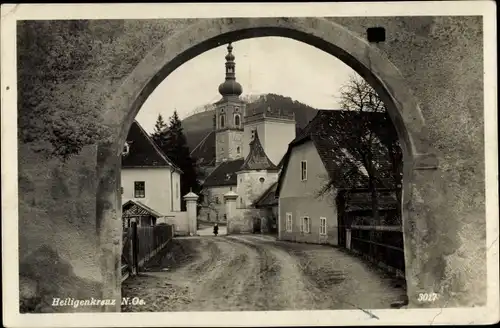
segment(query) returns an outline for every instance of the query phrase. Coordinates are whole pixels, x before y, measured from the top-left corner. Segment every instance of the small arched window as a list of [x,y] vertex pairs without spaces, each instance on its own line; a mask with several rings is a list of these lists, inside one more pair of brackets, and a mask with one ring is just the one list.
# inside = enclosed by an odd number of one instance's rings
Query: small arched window
[[225,117],[226,116],[222,115],[220,117],[220,128],[224,128],[225,126]]
[[240,116],[239,114],[235,114],[234,119],[235,125],[238,127],[240,127]]
[[237,150],[237,154],[240,154],[240,147],[237,147],[236,152]]

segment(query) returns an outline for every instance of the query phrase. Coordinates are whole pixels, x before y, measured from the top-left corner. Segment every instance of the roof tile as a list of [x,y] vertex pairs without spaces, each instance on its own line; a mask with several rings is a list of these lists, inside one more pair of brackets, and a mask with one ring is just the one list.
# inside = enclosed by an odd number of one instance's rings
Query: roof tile
[[146,131],[141,127],[137,121],[134,121],[128,133],[126,141],[129,146],[129,149],[127,154],[122,155],[122,168],[133,167],[172,167],[177,170],[181,170],[173,164],[170,160],[158,147],[155,143],[148,135]]
[[204,188],[205,187],[228,186],[237,185],[237,176],[236,172],[238,172],[243,164],[245,159],[239,159],[230,161],[226,161],[219,164],[206,179],[203,184]]

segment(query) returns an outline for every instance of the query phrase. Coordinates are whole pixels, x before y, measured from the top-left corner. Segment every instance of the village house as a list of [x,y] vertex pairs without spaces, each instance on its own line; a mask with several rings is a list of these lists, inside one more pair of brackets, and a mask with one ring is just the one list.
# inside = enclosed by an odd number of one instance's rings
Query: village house
[[[339,229],[351,224],[354,217],[362,220],[371,216],[371,195],[368,191],[368,176],[366,171],[350,150],[357,145],[348,144],[349,127],[362,115],[368,115],[370,120],[376,120],[383,114],[375,113],[366,113],[338,110],[320,110],[300,135],[291,142],[283,160],[283,165],[274,196],[278,198],[278,236],[279,240],[338,245],[345,245],[345,229]],[[390,173],[386,148],[379,147],[380,183],[376,186],[379,191],[379,210],[382,217],[394,215],[396,211],[396,201],[393,181]],[[325,187],[330,180],[333,186],[326,191]],[[382,131],[384,126],[380,125]]]
[[139,225],[152,225],[162,222],[167,223],[164,218],[176,212],[180,212],[181,208],[180,181],[182,171],[168,159],[138,122],[134,121],[129,131],[122,154],[121,191],[124,217],[130,218],[134,216],[140,216]]

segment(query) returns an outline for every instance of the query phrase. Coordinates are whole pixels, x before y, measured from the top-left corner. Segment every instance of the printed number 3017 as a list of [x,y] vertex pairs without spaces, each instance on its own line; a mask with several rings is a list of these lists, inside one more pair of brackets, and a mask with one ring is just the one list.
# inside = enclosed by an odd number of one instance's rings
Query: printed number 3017
[[418,301],[421,302],[433,302],[437,300],[438,298],[438,294],[436,293],[419,293],[418,297]]

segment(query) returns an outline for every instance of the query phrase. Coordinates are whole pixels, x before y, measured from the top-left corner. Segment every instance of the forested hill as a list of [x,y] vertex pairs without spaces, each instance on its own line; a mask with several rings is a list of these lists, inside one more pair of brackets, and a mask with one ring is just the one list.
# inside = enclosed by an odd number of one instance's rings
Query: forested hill
[[[294,112],[298,129],[304,128],[312,118],[316,115],[317,109],[311,107],[298,101],[296,101],[290,98],[275,94],[267,94],[257,97],[249,98],[248,105],[249,107],[256,108],[258,113],[268,108],[275,109],[282,109],[288,111]],[[203,138],[213,129],[213,119],[214,109],[200,112],[190,116],[182,120],[183,129],[187,139],[188,145],[191,150],[198,145]]]

